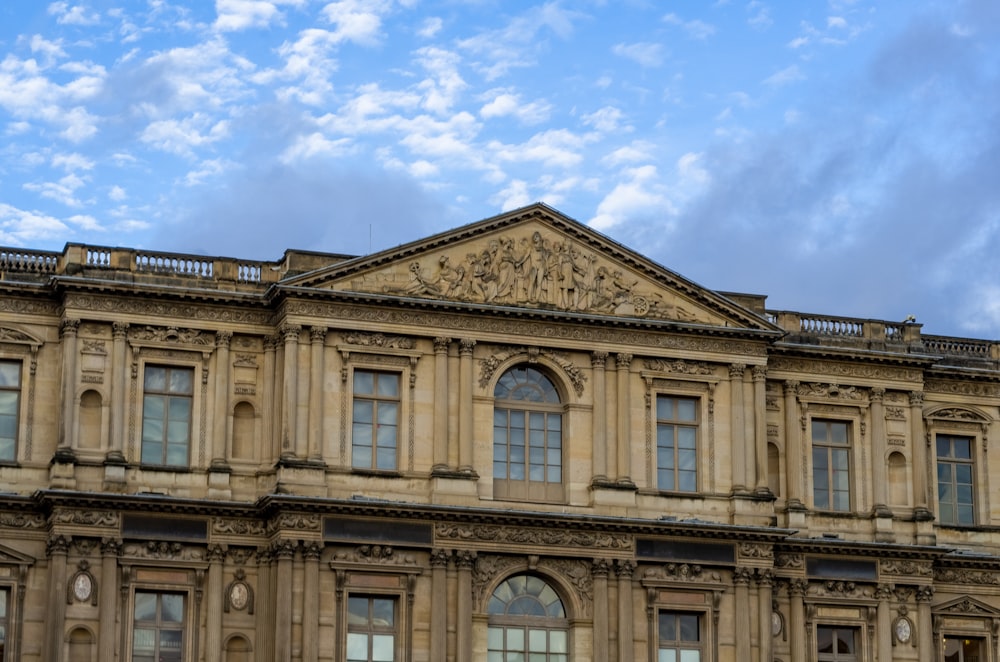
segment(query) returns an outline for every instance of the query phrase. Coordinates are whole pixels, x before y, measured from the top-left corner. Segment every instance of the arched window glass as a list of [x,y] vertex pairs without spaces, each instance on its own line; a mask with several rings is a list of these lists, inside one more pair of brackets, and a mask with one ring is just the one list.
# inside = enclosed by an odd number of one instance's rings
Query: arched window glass
[[489,618],[488,637],[488,662],[501,662],[514,659],[538,662],[566,662],[569,658],[568,626],[564,605],[555,590],[541,578],[527,573],[508,578],[495,589],[487,605]]
[[500,377],[494,391],[494,450],[493,461],[494,495],[499,498],[550,501],[561,501],[563,497],[563,451],[562,406],[558,392],[552,382],[542,373],[534,368],[519,366],[509,370]]

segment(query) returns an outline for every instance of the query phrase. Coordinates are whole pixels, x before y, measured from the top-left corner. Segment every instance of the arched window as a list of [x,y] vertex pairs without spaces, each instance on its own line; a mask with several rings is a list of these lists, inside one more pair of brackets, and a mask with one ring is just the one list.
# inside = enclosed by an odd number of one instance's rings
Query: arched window
[[540,662],[566,662],[569,658],[568,623],[564,606],[556,591],[542,579],[534,575],[520,574],[507,579],[495,589],[487,605],[489,619],[488,634],[488,660],[529,660]]
[[538,370],[528,367],[515,367],[504,373],[498,381],[494,391],[494,438],[493,471],[495,497],[527,500],[560,501],[564,499],[563,472],[562,406],[558,392],[552,382]]

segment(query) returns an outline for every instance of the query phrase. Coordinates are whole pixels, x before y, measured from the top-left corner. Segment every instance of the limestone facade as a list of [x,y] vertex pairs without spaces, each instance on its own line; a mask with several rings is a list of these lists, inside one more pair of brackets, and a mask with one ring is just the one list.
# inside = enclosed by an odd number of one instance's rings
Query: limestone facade
[[69,244],[62,253],[0,248],[0,661],[410,662],[524,660],[621,662],[1000,661],[1000,496],[994,497],[1000,462],[989,443],[1000,435],[1000,344],[924,334],[920,324],[769,311],[762,296],[709,291],[541,204],[372,255],[355,257],[290,250],[273,263]]

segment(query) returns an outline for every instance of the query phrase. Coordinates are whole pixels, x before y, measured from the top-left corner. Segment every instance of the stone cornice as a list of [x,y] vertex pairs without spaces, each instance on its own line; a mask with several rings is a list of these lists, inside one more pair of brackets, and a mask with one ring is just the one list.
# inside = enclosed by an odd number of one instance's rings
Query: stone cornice
[[946,547],[842,540],[825,538],[787,538],[776,545],[775,554],[798,554],[835,555],[839,557],[848,556],[855,558],[869,558],[873,560],[887,558],[904,559],[918,559],[935,561],[941,559],[954,550]]

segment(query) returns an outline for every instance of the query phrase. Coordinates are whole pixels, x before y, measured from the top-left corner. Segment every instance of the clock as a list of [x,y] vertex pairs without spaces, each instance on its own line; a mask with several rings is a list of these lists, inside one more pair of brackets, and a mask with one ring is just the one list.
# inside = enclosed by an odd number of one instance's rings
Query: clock
[[900,617],[895,621],[894,628],[894,633],[897,641],[904,644],[909,642],[912,635],[912,625],[908,618],[904,617]]
[[84,572],[78,572],[73,581],[72,588],[74,597],[81,602],[85,602],[89,600],[93,593],[93,580],[89,574]]

